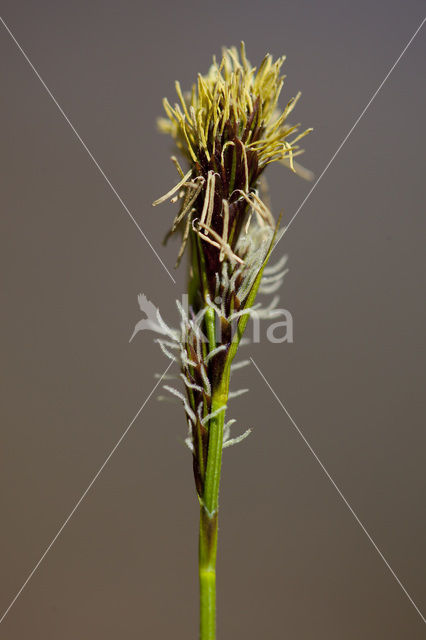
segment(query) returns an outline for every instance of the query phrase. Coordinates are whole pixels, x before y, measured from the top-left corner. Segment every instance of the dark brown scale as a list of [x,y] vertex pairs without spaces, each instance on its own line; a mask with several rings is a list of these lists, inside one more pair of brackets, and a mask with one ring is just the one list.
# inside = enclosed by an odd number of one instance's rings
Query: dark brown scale
[[[256,127],[259,114],[259,107],[260,99],[258,96],[255,101],[253,106],[253,110],[248,117],[246,126],[244,131],[241,137],[242,142],[244,143],[247,141],[250,130],[252,130]],[[252,139],[253,142],[253,136]]]
[[223,350],[224,351],[219,352],[210,360],[208,374],[212,384],[212,386],[216,386],[220,381],[220,380],[223,375],[223,370],[227,354],[227,351]]
[[230,344],[230,343],[232,339],[232,325],[225,318],[221,318],[220,326],[221,330],[221,343],[224,344]]
[[239,288],[242,284],[242,280],[243,280],[241,275],[238,275],[236,279],[235,284],[236,290],[240,289]]
[[[206,466],[208,446],[208,431],[197,418],[197,424],[192,426],[192,437],[194,445],[193,460],[193,469],[195,482],[197,493],[201,496],[203,495],[204,487],[204,474],[202,470]],[[199,443],[201,439],[201,449],[200,451]],[[199,459],[201,455],[202,459]]]
[[233,297],[234,303],[234,312],[236,312],[240,311],[241,307],[241,304],[237,296],[234,293]]
[[198,360],[196,353],[196,349],[194,345],[192,344],[190,344],[188,345],[189,349],[189,359],[195,362]]
[[233,140],[237,135],[237,125],[234,119],[233,115],[232,113],[229,121],[228,122],[226,127],[225,125],[224,131],[226,131],[227,139],[229,140]]
[[247,159],[249,179],[249,185],[256,184],[256,183],[261,174],[262,170],[259,170],[258,161],[258,155],[254,150],[250,149],[246,151],[247,155]]

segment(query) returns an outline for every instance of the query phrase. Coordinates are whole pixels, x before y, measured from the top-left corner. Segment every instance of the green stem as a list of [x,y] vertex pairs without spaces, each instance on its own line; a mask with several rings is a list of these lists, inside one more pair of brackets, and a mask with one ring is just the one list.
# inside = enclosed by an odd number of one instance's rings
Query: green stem
[[200,640],[215,640],[216,636],[216,568],[217,534],[218,530],[217,521],[217,513],[211,518],[202,505],[200,511],[199,554],[199,573],[200,595]]
[[[215,417],[210,420],[209,431],[209,442],[203,496],[200,512],[199,557],[200,603],[200,640],[215,640],[216,636],[216,566],[218,526],[219,489],[222,457],[223,435],[225,410],[221,410]],[[229,368],[227,367],[224,372],[222,379],[217,389],[213,391],[211,407],[212,413],[226,405],[229,391]]]

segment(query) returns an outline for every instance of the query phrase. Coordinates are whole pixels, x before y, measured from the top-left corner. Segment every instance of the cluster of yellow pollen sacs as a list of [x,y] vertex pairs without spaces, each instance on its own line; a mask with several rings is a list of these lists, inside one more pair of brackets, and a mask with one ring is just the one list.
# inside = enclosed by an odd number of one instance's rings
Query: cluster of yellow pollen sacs
[[188,95],[183,94],[180,84],[176,81],[176,89],[180,104],[171,105],[166,98],[163,102],[167,117],[159,120],[160,129],[174,138],[178,147],[191,164],[199,161],[199,153],[201,149],[208,161],[215,152],[216,139],[222,136],[226,125],[231,121],[236,124],[238,136],[244,131],[255,106],[258,111],[257,121],[262,124],[262,135],[255,140],[251,140],[251,129],[244,143],[247,150],[251,149],[257,151],[259,168],[273,161],[282,161],[294,170],[293,157],[302,152],[297,145],[297,141],[312,130],[308,129],[289,141],[288,136],[297,132],[299,125],[289,126],[286,121],[300,96],[300,92],[290,100],[282,112],[278,111],[277,103],[283,85],[284,77],[279,74],[285,58],[281,57],[274,62],[271,55],[266,55],[258,70],[247,61],[244,44],[241,43],[240,55],[235,47],[224,50],[220,66],[213,57],[213,64],[206,75],[198,74],[198,80]]

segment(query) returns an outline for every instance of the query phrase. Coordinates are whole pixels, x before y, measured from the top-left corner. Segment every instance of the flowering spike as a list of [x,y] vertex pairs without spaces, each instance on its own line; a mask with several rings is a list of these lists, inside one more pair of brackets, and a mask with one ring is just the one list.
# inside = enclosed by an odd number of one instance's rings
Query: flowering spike
[[229,437],[232,421],[224,422],[228,401],[246,393],[247,388],[229,392],[231,373],[250,363],[246,360],[232,364],[239,346],[247,341],[243,336],[249,318],[272,318],[279,314],[277,296],[265,307],[255,301],[257,293],[270,294],[278,289],[286,272],[284,258],[271,267],[267,266],[272,250],[284,232],[279,230],[269,207],[263,172],[270,163],[279,162],[308,179],[312,175],[294,160],[302,151],[297,144],[311,129],[299,132],[299,125],[291,125],[288,120],[300,97],[300,92],[280,111],[278,104],[284,80],[281,71],[285,58],[274,59],[267,53],[257,70],[247,59],[245,45],[241,43],[240,52],[235,47],[224,49],[220,64],[213,57],[213,64],[205,75],[199,74],[190,92],[184,92],[179,82],[175,83],[177,102],[172,105],[165,97],[163,104],[166,117],[159,119],[159,128],[172,137],[186,165],[183,169],[176,156],[171,157],[179,176],[178,183],[163,196],[154,202],[154,206],[170,199],[180,205],[166,238],[175,233],[183,234],[176,264],[188,248],[189,264],[188,305],[178,305],[180,328],[172,330],[142,296],[139,301],[147,319],[139,322],[134,333],[145,328],[157,330],[163,336],[157,340],[165,355],[179,364],[184,391],[165,385],[165,389],[184,404],[188,428],[185,442],[192,454],[195,485],[201,508],[200,531],[200,580],[202,600],[206,604],[201,617],[201,640],[214,638],[212,591],[206,581],[213,575],[216,552],[219,483],[223,447],[238,443],[249,434],[250,430],[234,438]]

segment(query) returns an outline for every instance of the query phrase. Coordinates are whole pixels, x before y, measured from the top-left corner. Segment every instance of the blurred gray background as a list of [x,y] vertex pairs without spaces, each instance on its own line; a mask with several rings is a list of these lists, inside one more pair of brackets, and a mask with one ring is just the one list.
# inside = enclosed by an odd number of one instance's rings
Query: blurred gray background
[[[172,324],[178,321],[173,300],[185,289],[185,268],[177,270],[175,287],[8,34],[1,25],[2,322],[1,611],[5,610],[154,385],[153,373],[163,371],[168,363],[147,332],[127,343],[140,316],[136,296],[142,290]],[[294,314],[294,344],[258,344],[248,349],[420,609],[426,611],[425,569],[424,290],[425,190],[424,133],[426,32],[423,28],[282,240],[276,255],[288,252],[290,269],[282,293],[282,304]],[[213,53],[244,38],[251,61],[257,65],[266,52],[288,55],[282,104],[300,88],[303,93],[295,118],[316,131],[306,139],[303,161],[318,176],[422,20],[423,1],[297,2],[84,2],[4,0],[1,14],[142,228],[172,271],[178,244],[160,245],[176,209],[167,204],[153,210],[150,203],[176,182],[169,141],[155,131],[163,95],[173,99],[175,78],[188,88],[199,71],[206,72]],[[425,625],[253,366],[236,374],[235,387],[250,386],[251,394],[235,400],[231,411],[240,431],[252,425],[255,432],[242,445],[224,452],[219,563],[219,638],[290,638],[294,640],[418,640],[425,637]],[[185,430],[182,408],[157,402],[153,396],[0,627],[1,639],[197,638],[197,508],[189,453],[182,444]],[[288,222],[311,186],[278,165],[268,171],[273,206]]]

